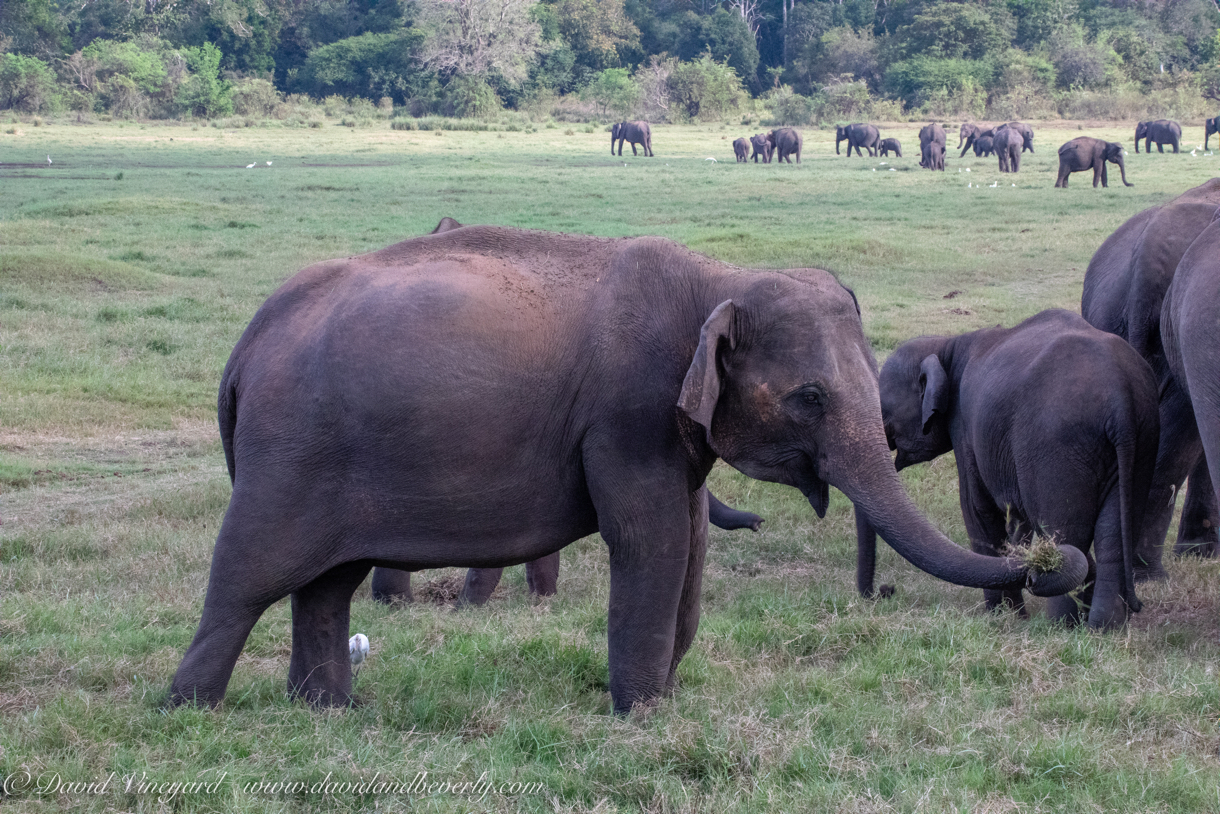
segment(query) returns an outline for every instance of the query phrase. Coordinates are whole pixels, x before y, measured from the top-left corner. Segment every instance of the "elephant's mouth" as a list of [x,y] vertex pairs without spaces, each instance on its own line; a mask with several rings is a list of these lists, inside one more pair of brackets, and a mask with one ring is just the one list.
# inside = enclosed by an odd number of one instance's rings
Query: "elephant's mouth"
[[829,484],[817,474],[816,464],[807,455],[803,455],[803,465],[796,486],[807,499],[817,515],[819,519],[824,519],[829,503]]

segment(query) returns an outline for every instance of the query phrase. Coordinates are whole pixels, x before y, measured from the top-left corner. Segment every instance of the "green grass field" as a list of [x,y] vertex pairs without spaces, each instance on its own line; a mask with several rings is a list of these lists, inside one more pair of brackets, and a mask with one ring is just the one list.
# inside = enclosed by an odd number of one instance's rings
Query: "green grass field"
[[[373,652],[356,685],[361,708],[318,713],[286,699],[289,605],[277,603],[253,631],[219,711],[159,708],[200,616],[211,550],[230,492],[215,423],[216,384],[232,346],[264,297],[302,265],[366,251],[431,230],[440,218],[603,235],[663,235],[727,262],[758,267],[821,266],[855,288],[879,357],[910,336],[1013,323],[1048,306],[1078,309],[1083,274],[1093,250],[1127,217],[1220,173],[1220,155],[1135,155],[1130,125],[1036,124],[1036,149],[1016,176],[998,174],[995,159],[956,158],[954,127],[945,174],[918,170],[917,124],[889,125],[908,157],[888,160],[834,156],[833,131],[806,130],[802,165],[735,165],[730,142],[760,126],[656,127],[653,159],[609,156],[607,133],[562,124],[533,133],[252,128],[8,123],[0,134],[0,761],[6,810],[161,811],[413,810],[447,812],[1070,811],[1220,812],[1220,562],[1169,562],[1170,581],[1139,586],[1146,607],[1123,633],[1102,636],[1047,624],[1036,599],[1031,621],[984,613],[981,593],[935,581],[883,549],[878,578],[899,585],[895,598],[868,603],[854,595],[854,531],[849,504],[838,494],[821,522],[798,493],[717,467],[710,480],[722,499],[768,518],[762,534],[713,532],[698,636],[680,671],[681,691],[644,715],[609,716],[605,636],[608,575],[604,545],[593,537],[564,550],[558,597],[531,602],[521,569],[511,569],[487,608],[451,612],[461,570],[419,574],[416,605],[385,609],[358,591],[351,629],[369,635]],[[1070,190],[1053,190],[1058,144],[1083,133],[1126,142],[1130,188],[1091,189],[1091,174],[1075,174]],[[902,473],[917,503],[954,539],[965,544],[950,456]],[[427,789],[428,782],[475,783],[493,784],[486,794]],[[1203,135],[1188,125],[1188,149]]]

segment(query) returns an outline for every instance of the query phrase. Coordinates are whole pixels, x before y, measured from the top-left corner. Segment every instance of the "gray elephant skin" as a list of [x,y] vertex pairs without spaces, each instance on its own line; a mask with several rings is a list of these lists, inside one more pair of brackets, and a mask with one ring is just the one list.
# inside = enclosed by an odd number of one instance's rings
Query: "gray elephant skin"
[[1014,121],[998,126],[996,130],[997,135],[1000,130],[1007,129],[1013,130],[1020,134],[1022,146],[1022,152],[1027,150],[1032,153],[1034,149],[1033,145],[1034,133],[1031,126],[1021,122]]
[[902,157],[901,145],[898,139],[894,138],[881,139],[878,145],[878,156],[884,157],[888,157],[891,152],[898,157]]
[[1001,173],[1019,172],[1021,159],[1023,151],[1023,138],[1021,133],[1010,127],[1005,127],[997,130],[992,140],[993,149],[998,161],[998,168]]
[[847,156],[851,156],[853,147],[856,151],[857,156],[863,156],[861,149],[867,150],[869,156],[875,156],[880,137],[878,128],[874,125],[861,123],[854,123],[847,125],[841,125],[836,127],[836,154],[840,154],[840,143],[844,140],[848,141]]
[[979,136],[973,140],[972,145],[974,153],[976,157],[990,157],[994,152],[994,142],[992,136],[984,134]]
[[814,269],[759,271],[731,267],[659,238],[599,238],[470,225],[405,241],[373,253],[314,264],[291,277],[257,311],[224,368],[218,402],[222,443],[234,489],[215,547],[200,626],[172,682],[168,703],[219,704],[250,630],[269,606],[286,595],[293,599],[289,692],[320,706],[352,703],[348,649],[350,598],[374,565],[413,570],[459,565],[495,568],[536,560],[599,530],[609,552],[608,687],[618,714],[674,689],[678,664],[695,637],[707,533],[707,475],[718,456],[748,476],[797,487],[820,516],[826,512],[831,484],[843,492],[902,556],[940,578],[972,587],[1064,593],[1079,584],[1085,565],[1071,558],[1061,571],[1037,574],[1018,560],[982,557],[957,547],[923,517],[900,486],[882,427],[876,368],[854,296],[827,272]]
[[[1035,316],[1010,329],[991,328],[952,337],[920,337],[897,347],[879,374],[883,416],[898,470],[954,451],[958,470],[961,508],[972,548],[978,553],[999,555],[1009,539],[1025,542],[1036,532],[1094,555],[1082,595],[1090,627],[1108,629],[1124,624],[1129,610],[1139,611],[1131,565],[1134,543],[1138,539],[1156,455],[1158,428],[1156,381],[1149,366],[1122,339],[1093,328],[1075,313],[1055,309]],[[1049,616],[1071,623],[1078,621],[1078,605],[1070,597],[1057,597],[1048,602]],[[1025,612],[1021,590],[985,591],[987,608],[1007,605]],[[857,544],[870,550],[876,539],[865,529]],[[862,592],[871,591],[872,573],[857,576]]]
[[1174,153],[1179,153],[1182,132],[1181,126],[1178,122],[1166,119],[1138,122],[1135,131],[1135,152],[1140,153],[1140,142],[1144,140],[1145,152],[1150,152],[1150,145],[1155,142],[1159,153],[1163,153],[1164,144],[1172,145]]
[[1160,441],[1142,539],[1136,544],[1136,579],[1163,579],[1162,550],[1174,513],[1175,497],[1189,477],[1175,547],[1176,554],[1215,555],[1219,543],[1220,515],[1189,397],[1168,366],[1163,346],[1161,320],[1165,297],[1183,256],[1210,223],[1220,202],[1220,178],[1214,178],[1166,203],[1134,215],[1105,240],[1092,257],[1084,278],[1081,313],[1091,325],[1124,338],[1151,366],[1160,383]]
[[[1161,317],[1161,335],[1168,369],[1194,415],[1204,455],[1201,467],[1208,473],[1208,502],[1213,508],[1220,503],[1214,484],[1220,483],[1220,389],[1220,335],[1217,331],[1220,286],[1220,222],[1213,220],[1193,242],[1180,261],[1165,296]],[[1203,479],[1191,473],[1191,488],[1204,489]],[[1207,553],[1214,554],[1216,547],[1214,539]]]
[[1069,174],[1093,169],[1093,187],[1097,188],[1099,180],[1103,188],[1108,186],[1107,163],[1115,163],[1119,168],[1123,184],[1128,187],[1134,186],[1126,180],[1122,145],[1117,142],[1107,142],[1091,137],[1083,136],[1065,143],[1058,149],[1059,167],[1055,188],[1068,188]]
[[945,158],[947,135],[941,124],[933,123],[923,127],[919,132],[919,136],[921,148],[921,157],[920,166],[928,169],[944,171],[945,167]]
[[637,145],[641,146],[646,157],[653,156],[650,125],[647,121],[626,122],[613,124],[611,142],[611,154],[615,155],[615,144],[617,140],[618,153],[621,157],[625,141],[631,144],[633,155],[637,155]]
[[752,158],[755,163],[758,163],[761,156],[763,163],[770,163],[772,155],[772,148],[771,143],[768,139],[766,134],[761,133],[755,135],[750,138],[750,142],[753,149]]
[[1213,118],[1205,119],[1205,141],[1204,148],[1205,150],[1209,149],[1208,145],[1211,134],[1220,134],[1220,116],[1218,116]]
[[766,138],[771,146],[773,155],[779,163],[792,163],[792,156],[796,157],[796,163],[800,164],[803,141],[802,135],[796,130],[792,128],[779,128],[768,133]]
[[[377,566],[373,571],[371,590],[373,600],[386,604],[397,603],[410,603],[414,601],[411,585],[411,571]],[[485,605],[502,579],[503,568],[470,568],[456,602],[457,607]],[[527,588],[530,594],[541,597],[556,595],[561,552],[554,553],[525,564]],[[758,532],[765,519],[753,513],[734,509],[725,504],[708,490],[709,523],[725,530],[749,529]]]
[[748,161],[750,149],[750,143],[745,137],[734,140],[733,147],[737,163],[744,163]]
[[[961,151],[959,158],[965,156],[967,151],[977,144],[978,139],[984,137],[993,138],[997,127],[986,127],[980,124],[970,123],[963,123],[959,130],[959,143],[958,147]],[[978,152],[976,147],[976,156]]]

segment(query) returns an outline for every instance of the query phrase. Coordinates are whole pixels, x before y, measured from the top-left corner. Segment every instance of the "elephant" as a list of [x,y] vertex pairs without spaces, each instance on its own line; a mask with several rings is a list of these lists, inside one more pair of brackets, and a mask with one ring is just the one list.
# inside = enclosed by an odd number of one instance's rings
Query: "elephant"
[[[1035,533],[1095,554],[1081,595],[1091,628],[1110,629],[1124,624],[1129,610],[1139,612],[1132,567],[1133,547],[1138,539],[1156,455],[1158,433],[1157,384],[1149,365],[1118,337],[1095,329],[1073,312],[1050,309],[1011,328],[989,328],[952,337],[934,336],[916,338],[897,347],[880,370],[880,391],[885,429],[899,469],[955,452],[961,508],[973,551],[999,556],[1009,539],[1027,543]],[[862,592],[871,592],[874,534],[858,522],[858,560],[870,569],[856,578]],[[1021,589],[985,591],[987,608],[1009,605],[1025,615]],[[1077,603],[1067,596],[1049,599],[1048,615],[1069,623],[1080,621]]]
[[618,155],[621,156],[625,141],[631,144],[633,155],[637,155],[636,144],[640,145],[643,149],[645,157],[653,157],[649,122],[643,121],[630,122],[624,121],[613,125],[611,141],[611,154],[615,155],[615,142],[618,142]]
[[772,146],[766,134],[759,133],[751,137],[750,141],[753,149],[752,156],[755,163],[758,163],[760,155],[763,159],[762,163],[770,163],[772,155]]
[[786,127],[770,131],[765,138],[771,146],[777,162],[783,163],[786,159],[787,163],[792,163],[791,155],[795,155],[797,164],[801,163],[801,155],[803,139],[799,131]]
[[861,147],[868,151],[869,156],[875,156],[880,138],[878,129],[875,125],[860,123],[847,124],[836,127],[836,154],[840,154],[840,143],[845,140],[848,142],[847,156],[851,157],[852,149],[856,150],[857,156],[862,156]]
[[1022,146],[1023,138],[1020,132],[1010,127],[1005,127],[997,130],[993,138],[993,148],[998,160],[998,165],[1000,173],[1019,172],[1023,150]]
[[733,147],[737,163],[743,163],[748,162],[750,143],[745,137],[734,140]]
[[[997,129],[996,127],[985,128],[982,124],[962,123],[959,132],[959,147],[961,151],[959,158],[965,156],[967,151],[977,144],[978,140],[984,137],[989,139],[993,137]],[[975,154],[979,156],[979,150],[975,146]]]
[[1090,261],[1084,279],[1080,313],[1092,326],[1124,338],[1151,366],[1160,384],[1160,443],[1142,537],[1136,548],[1135,568],[1137,580],[1165,578],[1161,551],[1174,514],[1175,498],[1189,476],[1174,552],[1214,555],[1220,542],[1220,515],[1188,396],[1170,372],[1163,348],[1161,317],[1165,296],[1185,252],[1209,225],[1220,203],[1220,178],[1214,178],[1162,205],[1142,211],[1125,222],[1103,242]]
[[1117,142],[1107,142],[1092,137],[1082,136],[1066,142],[1058,149],[1059,167],[1055,188],[1067,188],[1070,173],[1093,169],[1093,187],[1097,188],[1099,179],[1103,188],[1108,186],[1106,162],[1115,163],[1120,169],[1123,184],[1128,187],[1134,186],[1126,180],[1122,145]]
[[288,692],[320,707],[352,704],[348,641],[351,597],[374,565],[411,570],[458,565],[497,568],[538,559],[599,531],[609,553],[608,661],[612,710],[620,715],[675,689],[678,665],[695,638],[707,537],[707,474],[718,457],[750,477],[795,487],[823,517],[831,484],[844,493],[890,545],[917,567],[964,586],[1059,595],[1075,588],[1088,570],[1082,555],[1064,547],[1064,566],[1043,571],[1018,559],[983,557],[955,546],[917,511],[894,470],[882,425],[876,368],[855,296],[829,273],[818,269],[746,270],[707,258],[661,237],[602,238],[485,226],[469,226],[407,240],[368,254],[312,264],[287,280],[256,312],[225,365],[218,396],[219,427],[233,493],[216,541],[200,625],[172,681],[166,705],[220,703],[249,632],[268,606],[288,595],[293,599]]
[[[1216,341],[1217,307],[1220,288],[1220,223],[1214,218],[1184,253],[1165,294],[1160,321],[1162,344],[1167,367],[1194,419],[1203,452],[1200,463],[1190,476],[1192,489],[1206,490],[1206,503],[1214,509],[1220,502],[1214,484],[1220,484],[1220,400],[1216,385],[1220,378],[1220,342]],[[1213,522],[1208,528],[1212,535],[1209,549],[1197,553],[1216,554],[1214,510],[1210,516]],[[1207,478],[1197,477],[1196,472],[1206,472]]]
[[880,141],[878,145],[878,155],[887,157],[891,151],[898,157],[902,157],[901,146],[899,140],[892,138],[887,138]]
[[1155,142],[1159,153],[1163,153],[1163,145],[1172,144],[1174,154],[1179,153],[1182,132],[1180,123],[1170,120],[1162,119],[1153,121],[1142,121],[1137,123],[1135,133],[1135,151],[1139,153],[1140,141],[1144,140],[1145,152],[1150,152],[1151,143]]
[[973,149],[976,157],[990,157],[994,152],[994,146],[993,137],[989,135],[981,135],[973,140]]
[[1210,137],[1211,134],[1220,134],[1220,116],[1208,119],[1205,119],[1205,140],[1204,149],[1207,150]]
[[933,123],[923,127],[919,132],[921,148],[921,157],[920,166],[928,169],[944,171],[945,166],[946,138],[946,132],[940,124]]
[[[373,600],[387,604],[398,602],[413,602],[410,571],[383,567],[375,567],[371,587]],[[457,599],[457,606],[481,606],[489,600],[502,576],[503,568],[470,568],[467,573],[463,587]],[[525,563],[527,587],[530,593],[537,596],[550,596],[556,594],[559,569],[559,552]],[[751,529],[757,533],[765,519],[753,513],[733,509],[722,502],[708,490],[709,523],[725,530]]]
[[1032,129],[1028,124],[1013,121],[996,127],[993,136],[1003,129],[1010,129],[1016,131],[1021,137],[1021,152],[1027,151],[1034,152],[1033,143],[1034,134]]

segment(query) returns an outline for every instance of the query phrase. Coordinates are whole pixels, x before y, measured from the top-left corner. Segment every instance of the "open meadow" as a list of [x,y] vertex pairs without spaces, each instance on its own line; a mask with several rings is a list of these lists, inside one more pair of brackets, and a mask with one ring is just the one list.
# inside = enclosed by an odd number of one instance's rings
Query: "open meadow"
[[[836,157],[833,130],[806,129],[802,164],[736,165],[731,140],[764,129],[757,124],[654,127],[654,158],[609,155],[606,128],[559,124],[532,132],[392,131],[384,121],[375,129],[11,123],[0,131],[0,772],[6,811],[76,811],[807,812],[1220,812],[1220,561],[1167,561],[1169,581],[1138,586],[1145,607],[1122,633],[1102,635],[1050,625],[1035,598],[1030,619],[984,613],[981,593],[928,578],[882,545],[877,577],[898,587],[893,599],[862,601],[854,592],[855,538],[850,504],[837,492],[821,522],[797,490],[751,480],[719,463],[709,483],[724,501],[767,518],[762,533],[712,531],[699,634],[681,666],[677,696],[624,720],[608,714],[606,548],[595,535],[564,550],[557,597],[531,601],[521,567],[512,569],[485,608],[451,611],[464,572],[454,569],[417,574],[415,605],[382,607],[357,590],[351,631],[368,634],[373,650],[357,681],[358,709],[318,712],[286,699],[290,603],[272,606],[251,634],[220,709],[163,711],[160,704],[200,618],[213,543],[231,491],[216,426],[216,387],[229,352],[259,305],[289,274],[314,261],[369,251],[431,230],[442,218],[608,236],[659,235],[744,267],[827,267],[855,290],[878,358],[911,336],[1013,324],[1049,306],[1078,310],[1084,271],[1095,248],[1126,219],[1220,173],[1220,153],[1203,155],[1201,122],[1187,123],[1184,154],[1134,154],[1133,123],[1035,123],[1035,150],[1016,175],[1000,175],[995,158],[957,158],[954,122],[944,174],[918,169],[918,123],[882,126],[882,135],[900,138],[906,158]],[[1125,143],[1129,189],[1112,166],[1110,189],[1093,189],[1089,172],[1054,190],[1058,145],[1085,133]],[[957,542],[966,544],[951,457],[901,473],[918,506]],[[482,782],[474,792],[428,791],[428,782]]]

